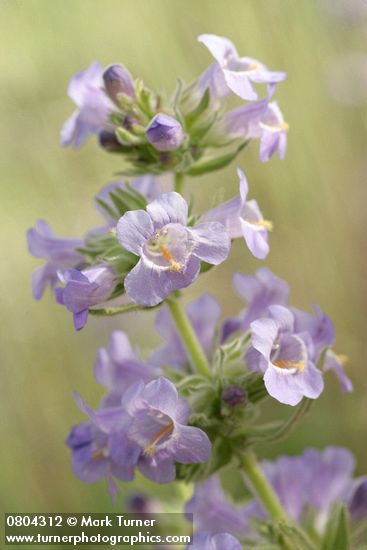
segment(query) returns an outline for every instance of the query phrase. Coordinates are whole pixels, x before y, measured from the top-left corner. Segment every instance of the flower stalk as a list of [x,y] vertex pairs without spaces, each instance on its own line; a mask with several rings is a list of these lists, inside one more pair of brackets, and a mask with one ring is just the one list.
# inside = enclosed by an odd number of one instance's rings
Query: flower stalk
[[208,378],[212,377],[206,356],[189,320],[185,311],[178,299],[168,298],[166,302],[178,331],[186,348],[194,366],[198,373]]
[[174,188],[177,193],[182,194],[184,186],[184,174],[182,173],[175,173],[174,178]]

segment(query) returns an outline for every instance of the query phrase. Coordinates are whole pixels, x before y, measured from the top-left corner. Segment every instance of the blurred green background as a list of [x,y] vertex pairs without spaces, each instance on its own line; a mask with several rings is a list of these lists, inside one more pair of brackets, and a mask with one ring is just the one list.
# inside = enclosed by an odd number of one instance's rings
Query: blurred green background
[[[305,309],[317,302],[333,318],[337,332],[337,350],[350,356],[347,369],[355,385],[355,393],[344,396],[332,376],[328,377],[326,390],[297,432],[281,445],[260,449],[263,456],[301,452],[305,446],[341,445],[350,447],[358,459],[358,473],[367,471],[366,282],[366,207],[367,201],[366,106],[348,108],[331,101],[326,77],[329,64],[346,51],[362,51],[366,43],[366,25],[351,26],[326,16],[311,0],[97,0],[0,0],[0,30],[2,53],[0,61],[1,157],[0,237],[2,241],[1,292],[0,476],[3,511],[107,511],[112,509],[103,482],[90,486],[77,481],[71,473],[69,454],[63,442],[71,425],[82,418],[70,394],[75,388],[92,404],[97,404],[101,391],[93,381],[92,368],[97,347],[105,345],[113,328],[126,329],[135,344],[142,340],[145,354],[158,339],[153,332],[153,313],[106,320],[93,318],[82,333],[74,333],[70,313],[55,305],[50,293],[38,304],[31,299],[30,274],[39,263],[27,254],[24,234],[37,218],[45,218],[59,236],[77,236],[101,222],[91,199],[119,167],[119,160],[97,148],[94,138],[78,152],[60,149],[58,141],[59,128],[75,108],[65,94],[70,76],[98,59],[103,64],[122,62],[151,87],[172,91],[178,74],[190,82],[212,61],[209,54],[195,39],[200,33],[209,32],[227,36],[235,42],[240,53],[261,59],[272,68],[288,72],[288,79],[277,90],[277,99],[290,125],[289,148],[285,160],[261,165],[255,143],[237,160],[249,178],[252,196],[257,198],[266,217],[274,222],[275,229],[271,237],[271,253],[266,263],[276,274],[288,280],[292,288],[291,303]],[[230,284],[234,270],[252,273],[262,264],[252,258],[241,241],[234,245],[229,262],[209,274],[185,293],[188,301],[207,289],[222,302],[224,315],[234,315],[240,304]],[[187,189],[203,200],[214,195],[233,196],[238,188],[234,165],[223,171],[190,181]],[[275,417],[291,411],[272,403],[268,413]]]

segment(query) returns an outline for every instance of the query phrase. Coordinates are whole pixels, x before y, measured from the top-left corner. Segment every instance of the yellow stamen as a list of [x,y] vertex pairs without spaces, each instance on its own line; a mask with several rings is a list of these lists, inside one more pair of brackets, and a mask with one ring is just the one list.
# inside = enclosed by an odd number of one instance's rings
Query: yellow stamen
[[279,125],[280,129],[286,132],[290,131],[289,130],[289,124],[285,122],[283,122],[283,123]]
[[273,363],[276,367],[288,369],[290,369],[294,368],[302,372],[303,371],[305,367],[305,363],[303,362],[283,361],[280,360]]
[[263,228],[269,231],[272,231],[273,227],[273,223],[271,221],[265,220],[260,220],[252,223],[255,225]]
[[170,269],[173,271],[177,272],[181,271],[183,266],[178,262],[175,260],[167,248],[163,245],[159,245],[160,252],[161,252],[163,257],[170,265]]
[[169,435],[173,430],[174,426],[172,422],[166,426],[159,431],[152,439],[149,444],[144,451],[145,454],[149,456],[153,456],[155,452],[156,444],[163,438],[167,435]]
[[335,358],[338,360],[343,367],[349,360],[349,357],[347,355],[341,354],[335,354]]
[[246,68],[246,72],[250,71],[254,71],[258,69],[259,68],[259,64],[257,63],[253,63],[251,64]]
[[94,461],[98,461],[106,458],[106,453],[105,449],[98,449],[93,453],[92,458]]

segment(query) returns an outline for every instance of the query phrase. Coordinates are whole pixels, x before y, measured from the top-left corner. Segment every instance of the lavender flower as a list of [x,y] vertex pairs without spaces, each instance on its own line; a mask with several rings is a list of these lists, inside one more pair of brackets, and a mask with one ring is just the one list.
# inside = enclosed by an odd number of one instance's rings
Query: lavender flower
[[27,233],[28,249],[30,254],[37,258],[42,258],[47,260],[46,264],[36,269],[32,274],[32,291],[34,299],[39,300],[43,295],[48,283],[53,289],[58,281],[58,272],[63,272],[70,268],[75,267],[83,263],[83,257],[75,250],[82,245],[84,241],[77,239],[65,239],[56,237],[48,224],[42,220],[38,220],[33,228],[29,229]]
[[[246,536],[249,531],[249,520],[252,519],[247,506],[236,506],[228,502],[227,498],[221,486],[220,480],[218,476],[213,476],[203,483],[196,485],[194,495],[188,502],[185,507],[185,513],[189,513],[193,514],[194,522],[194,527],[199,531],[205,531],[213,533],[229,532],[233,535],[241,537]],[[207,505],[210,501],[210,506]]]
[[67,446],[72,450],[72,467],[75,474],[80,480],[89,483],[94,483],[106,477],[110,494],[114,498],[117,492],[117,488],[114,478],[128,482],[134,479],[134,465],[136,461],[139,449],[127,439],[126,429],[129,418],[121,408],[100,409],[96,414],[83,402],[79,396],[75,395],[78,406],[89,418],[89,422],[83,422],[73,427],[66,441]]
[[286,305],[288,300],[289,290],[288,284],[283,280],[274,275],[271,271],[266,268],[262,268],[256,271],[255,276],[248,276],[241,273],[235,273],[233,280],[236,291],[247,303],[247,308],[240,313],[237,317],[226,320],[223,326],[222,336],[222,340],[226,339],[232,334],[238,330],[245,332],[249,329],[251,322],[259,318],[267,315],[269,305],[275,304]]
[[109,67],[104,71],[103,75],[103,79],[105,87],[107,94],[112,101],[118,104],[119,94],[123,94],[133,98],[135,97],[135,87],[131,76],[128,70],[122,65],[114,64]]
[[160,151],[171,151],[179,148],[184,138],[184,133],[181,124],[175,119],[163,113],[158,113],[149,124],[146,130],[146,135],[148,140],[154,147],[156,149]]
[[101,264],[79,271],[75,269],[71,269],[64,273],[60,278],[61,282],[65,283],[65,287],[55,289],[56,299],[59,304],[65,306],[69,311],[73,313],[75,330],[81,330],[85,325],[88,318],[88,311],[89,307],[99,304],[107,300],[115,288],[116,284],[116,277],[108,265]]
[[125,289],[130,298],[142,306],[153,306],[158,304],[173,291],[190,285],[199,276],[200,260],[216,265],[224,261],[228,254],[230,247],[230,240],[223,226],[219,223],[213,222],[203,223],[191,228],[187,226],[188,210],[187,203],[178,193],[172,192],[162,195],[147,206],[147,211],[141,210],[129,211],[120,219],[117,225],[117,239],[124,248],[139,256],[140,260],[125,279]]
[[[295,329],[301,336],[305,335],[304,339],[308,349],[308,354],[316,365],[322,357],[324,350],[335,343],[335,332],[333,324],[330,318],[322,312],[318,306],[314,306],[315,316],[308,313],[292,308],[295,320]],[[337,355],[329,348],[325,355],[323,367],[324,372],[331,371],[336,375],[343,392],[351,392],[353,389],[353,384],[344,372],[343,365],[346,357]]]
[[234,138],[249,139],[260,139],[260,161],[267,162],[277,152],[281,161],[285,156],[287,145],[287,135],[289,128],[276,102],[269,102],[269,98],[237,108],[226,113],[224,120],[224,129],[225,133]]
[[213,535],[210,533],[199,533],[194,535],[192,544],[186,547],[186,550],[242,550],[242,546],[238,540],[229,533],[221,533]]
[[282,403],[296,406],[304,396],[313,399],[319,397],[324,387],[323,377],[310,358],[304,340],[300,335],[295,333],[295,324],[294,317],[291,311],[282,306],[269,306],[270,318],[262,318],[251,323],[252,345],[246,355],[247,365],[252,369],[256,368],[264,373],[264,383],[269,394]]
[[[183,368],[189,359],[188,355],[167,308],[163,306],[157,314],[155,325],[158,332],[167,343],[153,352],[149,359],[149,364],[159,367],[166,365],[175,368]],[[193,328],[207,356],[211,356],[216,327],[221,313],[220,307],[216,300],[208,294],[205,294],[193,302],[186,308],[187,314],[191,322]]]
[[83,72],[78,73],[71,79],[68,89],[68,95],[74,102],[78,108],[65,123],[61,131],[61,144],[64,146],[72,145],[73,149],[81,146],[91,134],[97,134],[108,127],[108,119],[110,112],[114,110],[114,105],[106,95],[102,89],[103,84],[102,75],[103,71],[102,66],[98,63],[93,63],[90,67]]
[[186,464],[207,462],[211,451],[211,444],[206,434],[198,428],[186,425],[190,413],[186,403],[179,398],[176,388],[169,380],[162,377],[145,385],[141,382],[133,385],[125,393],[122,399],[122,408],[129,414],[131,422],[128,431],[128,439],[141,450],[136,462],[139,470],[147,478],[160,483],[169,483],[176,478],[175,462]]
[[[240,57],[233,43],[229,40],[223,37],[207,34],[203,34],[198,37],[199,42],[203,43],[209,50],[215,59],[216,63],[213,68],[210,68],[212,81],[214,80],[216,87],[221,94],[225,95],[231,91],[243,99],[252,101],[257,99],[258,95],[252,84],[257,83],[275,84],[285,79],[285,73],[271,71],[258,60],[246,57]],[[218,79],[223,79],[226,86],[223,86],[223,82],[218,86]],[[203,79],[208,79],[207,73]]]
[[367,519],[367,478],[362,478],[362,480],[358,480],[349,500],[349,510],[352,520],[357,522],[363,520]]
[[265,259],[269,252],[268,237],[268,230],[271,230],[272,224],[264,219],[258,206],[256,200],[247,201],[248,189],[247,179],[241,169],[237,167],[237,173],[240,180],[240,195],[209,211],[203,217],[203,221],[217,221],[223,224],[232,240],[243,236],[248,247],[254,256],[259,259]]
[[153,369],[149,368],[140,361],[133,350],[127,335],[121,331],[114,331],[111,336],[107,348],[100,348],[97,353],[94,371],[97,382],[106,388],[109,392],[108,398],[105,403],[116,405],[120,402],[122,394],[134,383],[140,380],[147,381],[154,373]]

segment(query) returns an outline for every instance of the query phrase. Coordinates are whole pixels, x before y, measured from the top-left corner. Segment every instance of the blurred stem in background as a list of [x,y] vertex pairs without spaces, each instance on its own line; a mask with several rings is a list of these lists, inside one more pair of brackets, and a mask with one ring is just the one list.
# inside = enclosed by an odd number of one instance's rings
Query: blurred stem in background
[[211,372],[204,352],[188,318],[185,310],[181,303],[176,299],[172,298],[168,298],[166,302],[178,331],[192,361],[192,362],[198,373],[208,378],[211,378]]
[[182,194],[184,185],[184,174],[182,173],[175,173],[175,175],[174,188],[177,193]]

